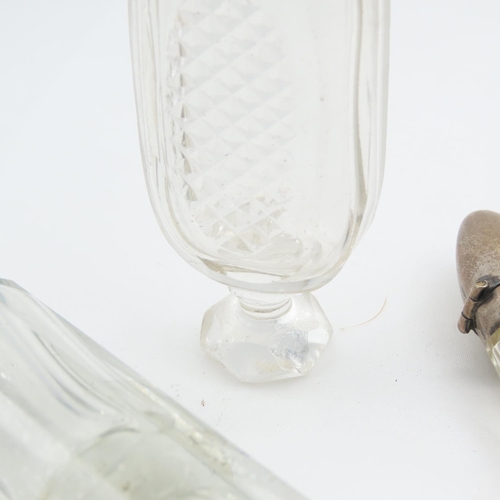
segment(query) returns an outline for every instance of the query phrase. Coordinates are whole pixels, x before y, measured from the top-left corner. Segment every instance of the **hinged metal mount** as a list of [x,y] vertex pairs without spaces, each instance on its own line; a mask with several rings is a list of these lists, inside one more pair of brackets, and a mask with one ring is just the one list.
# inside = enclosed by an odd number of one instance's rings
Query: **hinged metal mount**
[[478,279],[473,285],[465,302],[458,324],[459,330],[463,333],[468,333],[471,329],[475,329],[476,323],[476,313],[481,304],[485,302],[491,296],[493,292],[500,284],[500,278],[497,276],[487,275]]

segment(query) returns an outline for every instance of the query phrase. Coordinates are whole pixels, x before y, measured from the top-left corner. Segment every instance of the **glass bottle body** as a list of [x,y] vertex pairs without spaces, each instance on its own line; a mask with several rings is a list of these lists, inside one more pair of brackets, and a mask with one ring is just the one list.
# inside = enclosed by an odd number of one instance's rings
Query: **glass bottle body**
[[257,499],[275,500],[302,499],[299,495],[176,404],[52,311],[11,282],[0,280],[0,499],[5,500],[181,500],[238,500]]
[[[372,219],[380,191],[384,158],[388,25],[388,0],[363,0],[354,2],[315,0],[167,0],[161,1],[131,0],[131,26],[136,95],[144,165],[150,197],[160,225],[171,244],[191,265],[237,292],[217,309],[222,321],[235,307],[247,311],[244,301],[263,303],[262,313],[286,298],[295,311],[306,306],[308,317],[320,311],[312,297],[301,300],[294,294],[304,294],[329,282],[341,268],[355,244]],[[202,342],[205,347],[230,338],[229,332],[211,335],[202,330]],[[322,312],[314,325],[325,332],[320,345],[324,346],[332,330]],[[298,365],[290,372],[276,370],[277,378],[308,372]],[[275,326],[262,324],[262,332],[277,337]],[[253,334],[242,325],[245,339]],[[269,355],[281,357],[271,348]]]

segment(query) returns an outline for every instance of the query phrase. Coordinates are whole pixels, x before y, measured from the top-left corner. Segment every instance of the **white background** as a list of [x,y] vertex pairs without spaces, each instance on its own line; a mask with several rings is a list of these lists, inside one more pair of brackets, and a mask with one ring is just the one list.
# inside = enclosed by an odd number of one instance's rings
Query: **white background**
[[496,0],[394,0],[392,14],[390,93],[386,175],[380,206],[373,225],[338,278],[315,294],[335,327],[334,338],[311,374],[305,378],[254,386],[240,384],[204,355],[197,342],[203,311],[226,294],[225,288],[193,270],[169,247],[156,224],[145,190],[136,127],[129,50],[126,2],[122,1],[0,0],[0,276],[13,279],[149,379],[185,407],[312,499],[422,499],[498,499],[500,452],[500,384],[478,337],[461,335],[455,327],[461,308],[454,263],[455,238],[460,222],[471,210],[486,208],[500,211],[500,2]]

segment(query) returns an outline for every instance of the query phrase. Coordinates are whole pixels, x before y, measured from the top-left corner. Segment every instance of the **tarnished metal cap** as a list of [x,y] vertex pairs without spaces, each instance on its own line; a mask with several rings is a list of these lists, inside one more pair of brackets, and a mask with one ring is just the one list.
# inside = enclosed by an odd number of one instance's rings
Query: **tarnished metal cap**
[[490,211],[476,211],[467,216],[460,227],[457,243],[457,270],[460,287],[464,303],[464,307],[458,325],[461,332],[467,333],[472,329],[486,342],[500,327],[500,214]]

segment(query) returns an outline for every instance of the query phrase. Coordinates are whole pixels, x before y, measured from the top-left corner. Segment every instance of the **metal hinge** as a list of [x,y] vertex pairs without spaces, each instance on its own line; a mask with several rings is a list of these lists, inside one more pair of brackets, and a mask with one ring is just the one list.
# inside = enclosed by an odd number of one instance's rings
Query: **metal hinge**
[[463,333],[468,333],[471,329],[475,329],[476,323],[476,313],[479,306],[487,300],[491,296],[493,292],[500,284],[500,278],[497,276],[487,275],[478,279],[473,285],[465,302],[458,324],[459,330]]

